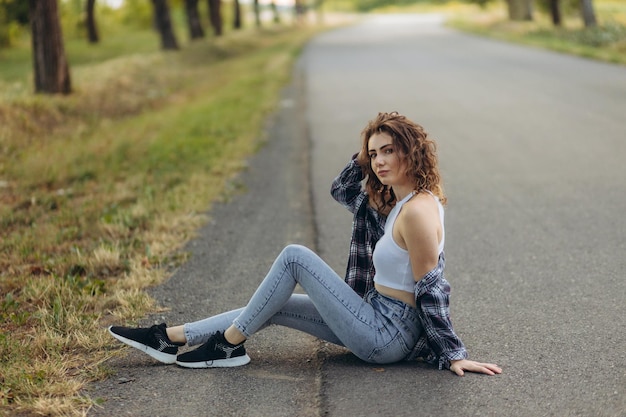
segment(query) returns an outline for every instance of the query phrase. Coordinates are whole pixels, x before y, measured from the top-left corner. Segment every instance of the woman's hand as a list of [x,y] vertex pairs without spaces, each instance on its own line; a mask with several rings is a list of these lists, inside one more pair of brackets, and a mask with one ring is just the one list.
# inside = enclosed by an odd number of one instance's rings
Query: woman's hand
[[450,370],[460,376],[463,376],[465,371],[472,372],[481,373],[489,375],[501,374],[502,370],[498,365],[487,363],[481,363],[471,360],[463,359],[461,360],[454,360],[450,361]]

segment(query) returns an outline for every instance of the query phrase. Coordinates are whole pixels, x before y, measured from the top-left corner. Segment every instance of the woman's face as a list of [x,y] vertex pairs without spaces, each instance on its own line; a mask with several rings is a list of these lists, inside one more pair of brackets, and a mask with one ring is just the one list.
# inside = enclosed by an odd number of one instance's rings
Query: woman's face
[[406,161],[400,157],[393,143],[392,137],[388,134],[384,132],[379,132],[374,134],[369,138],[368,145],[368,152],[370,159],[371,168],[383,185],[392,186],[398,186],[405,185],[409,182],[406,173]]

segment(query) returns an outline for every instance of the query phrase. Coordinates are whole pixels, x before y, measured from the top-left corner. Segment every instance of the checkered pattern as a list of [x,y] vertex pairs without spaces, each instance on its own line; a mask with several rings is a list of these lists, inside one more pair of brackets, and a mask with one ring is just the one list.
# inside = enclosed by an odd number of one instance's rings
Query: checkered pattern
[[450,285],[444,277],[445,257],[443,252],[439,256],[438,265],[417,282],[414,289],[418,310],[418,315],[424,329],[423,335],[418,341],[408,359],[422,358],[431,363],[438,363],[439,369],[448,369],[451,360],[466,359],[468,355],[463,343],[454,331],[449,313],[449,305]]
[[368,195],[362,191],[361,183],[364,178],[362,171],[355,161],[356,153],[353,158],[332,183],[331,192],[333,198],[353,213],[352,236],[350,243],[350,248],[345,278],[345,282],[362,297],[373,287],[373,280],[376,271],[371,260],[376,243],[384,233],[385,216],[380,214],[368,204]]

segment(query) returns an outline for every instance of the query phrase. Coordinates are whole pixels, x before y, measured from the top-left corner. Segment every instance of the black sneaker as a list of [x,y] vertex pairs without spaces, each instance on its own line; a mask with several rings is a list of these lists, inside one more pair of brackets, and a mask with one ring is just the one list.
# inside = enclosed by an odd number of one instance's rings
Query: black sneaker
[[245,365],[250,362],[250,358],[246,353],[243,343],[237,345],[233,345],[227,342],[222,333],[218,332],[210,337],[208,341],[194,350],[182,354],[177,357],[176,364],[182,367],[191,368],[233,367]]
[[158,325],[154,325],[149,328],[133,328],[116,326],[112,326],[108,329],[111,335],[120,341],[128,345],[138,349],[159,361],[168,364],[172,364],[176,362],[176,356],[178,351],[178,347],[184,345],[184,343],[177,343],[170,341],[166,333],[166,323]]

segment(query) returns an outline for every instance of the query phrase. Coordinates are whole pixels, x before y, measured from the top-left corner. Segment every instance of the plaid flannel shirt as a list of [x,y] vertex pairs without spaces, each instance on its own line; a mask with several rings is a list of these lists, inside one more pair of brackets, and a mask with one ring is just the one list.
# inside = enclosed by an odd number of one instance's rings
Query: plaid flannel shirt
[[407,359],[408,360],[420,358],[425,361],[438,364],[439,369],[449,369],[451,360],[467,359],[468,354],[463,343],[454,331],[449,314],[449,305],[450,285],[444,277],[445,259],[443,251],[439,257],[437,266],[415,283],[414,291],[418,313],[424,331]]
[[[374,286],[373,280],[375,273],[372,256],[376,243],[383,234],[386,217],[380,214],[368,204],[369,200],[368,196],[362,189],[363,174],[355,159],[356,153],[347,165],[334,180],[331,187],[331,194],[333,198],[353,213],[352,233],[345,282],[362,297]],[[441,252],[437,266],[417,282],[414,289],[418,313],[423,328],[423,332],[406,360],[420,359],[438,365],[439,369],[448,369],[451,360],[464,359],[468,357],[467,351],[459,337],[455,334],[449,315],[449,303],[450,285],[444,277],[445,257]]]
[[368,204],[368,196],[362,189],[361,183],[364,178],[362,171],[356,162],[356,153],[351,160],[336,178],[332,181],[331,194],[334,199],[353,213],[352,236],[350,243],[350,248],[345,278],[345,282],[362,297],[372,288],[375,271],[372,260],[372,256],[376,243],[384,233],[384,226],[386,217],[380,214]]

